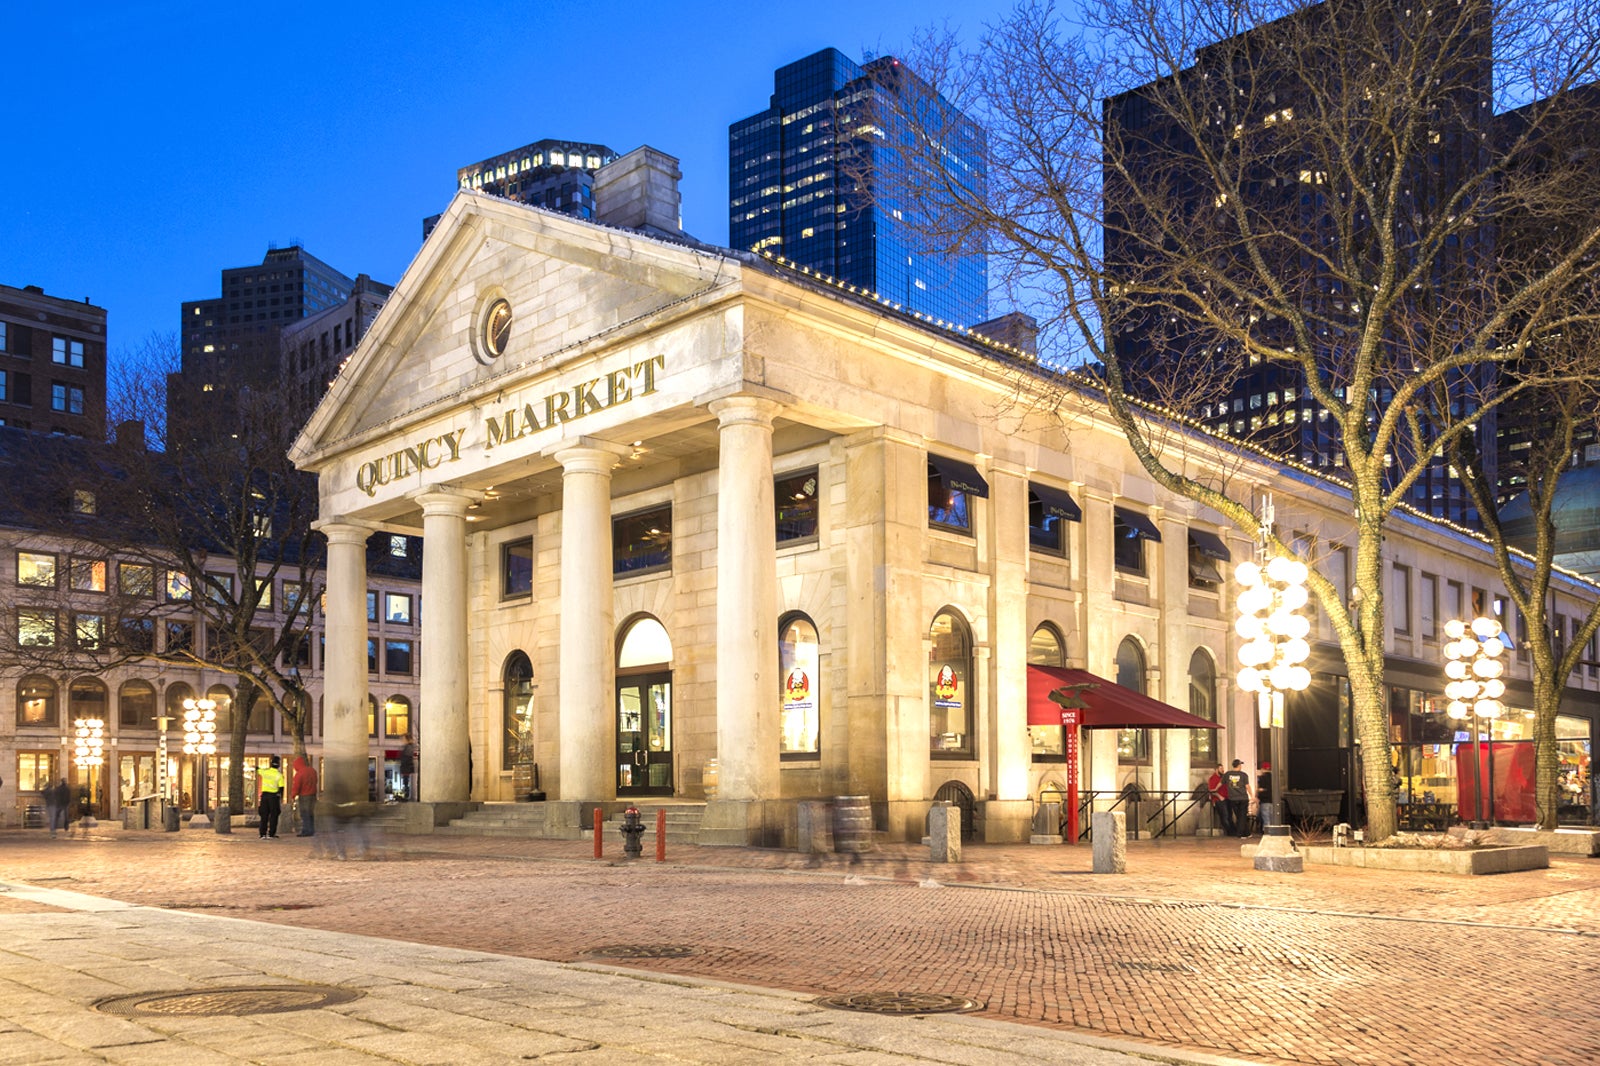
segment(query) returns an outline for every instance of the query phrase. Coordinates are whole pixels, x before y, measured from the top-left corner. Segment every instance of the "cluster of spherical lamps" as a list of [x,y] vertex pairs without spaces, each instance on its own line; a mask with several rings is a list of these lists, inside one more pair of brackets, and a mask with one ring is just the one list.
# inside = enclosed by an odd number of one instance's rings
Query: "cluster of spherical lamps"
[[1504,706],[1501,700],[1507,688],[1503,680],[1504,664],[1500,659],[1505,650],[1501,624],[1493,618],[1477,617],[1470,624],[1459,619],[1451,619],[1444,625],[1447,685],[1444,693],[1449,702],[1446,709],[1449,717],[1460,720],[1468,717],[1495,718],[1502,713]]
[[[1242,589],[1235,600],[1239,614],[1235,630],[1244,642],[1237,651],[1240,664],[1237,681],[1241,690],[1269,696],[1275,692],[1303,691],[1310,686],[1311,674],[1305,663],[1310,655],[1308,619],[1297,612],[1307,604],[1307,566],[1296,560],[1279,556],[1262,565],[1249,560],[1236,567],[1235,577]],[[1262,718],[1268,716],[1267,700],[1263,700]]]
[[74,759],[80,767],[98,767],[104,763],[104,720],[96,718],[80,718],[74,720]]
[[215,753],[216,715],[216,701],[209,699],[189,699],[183,700],[184,716],[184,753],[208,755]]

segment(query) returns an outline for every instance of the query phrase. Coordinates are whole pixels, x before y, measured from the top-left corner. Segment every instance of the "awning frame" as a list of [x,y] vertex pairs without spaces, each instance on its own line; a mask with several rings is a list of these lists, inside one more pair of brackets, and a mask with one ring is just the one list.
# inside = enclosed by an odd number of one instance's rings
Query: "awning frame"
[[1029,481],[1029,491],[1041,501],[1046,517],[1055,517],[1075,522],[1082,522],[1082,509],[1068,491]]
[[1134,536],[1158,543],[1162,540],[1160,532],[1148,515],[1120,506],[1114,506],[1114,515],[1121,519],[1133,532]]
[[968,496],[989,498],[989,487],[987,482],[973,465],[963,461],[929,452],[927,456],[928,463],[934,472],[944,483],[947,489],[961,492]]

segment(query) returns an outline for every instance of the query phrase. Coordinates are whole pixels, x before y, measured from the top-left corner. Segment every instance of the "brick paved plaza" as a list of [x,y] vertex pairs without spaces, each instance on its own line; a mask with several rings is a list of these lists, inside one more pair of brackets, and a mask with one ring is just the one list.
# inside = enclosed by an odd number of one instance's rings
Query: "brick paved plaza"
[[[1141,1045],[1192,1062],[1211,1055],[1270,1063],[1592,1063],[1600,1060],[1600,1015],[1592,992],[1600,980],[1600,860],[1554,858],[1550,870],[1476,878],[1309,867],[1302,876],[1259,873],[1224,839],[1130,843],[1128,875],[1093,875],[1088,848],[968,846],[964,864],[933,867],[920,849],[891,845],[852,863],[841,855],[817,861],[787,852],[676,846],[664,863],[621,863],[619,841],[597,862],[587,842],[389,836],[370,862],[337,862],[313,856],[312,841],[188,831],[173,836],[102,828],[86,838],[49,840],[37,832],[0,833],[0,880],[66,889],[143,905],[562,962],[593,960],[586,953],[612,944],[688,945],[693,954],[617,965],[804,993],[907,991],[955,994],[985,1003],[983,1015]],[[0,923],[50,906],[0,894]]]

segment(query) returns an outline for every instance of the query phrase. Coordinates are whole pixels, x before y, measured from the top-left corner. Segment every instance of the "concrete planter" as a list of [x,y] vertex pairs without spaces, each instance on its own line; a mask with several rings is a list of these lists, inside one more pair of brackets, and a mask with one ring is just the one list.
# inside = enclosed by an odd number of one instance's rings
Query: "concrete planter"
[[[1512,827],[1499,827],[1481,831],[1480,839],[1488,843],[1499,845],[1527,845],[1534,844],[1546,847],[1550,853],[1588,857],[1600,857],[1600,830],[1566,828],[1553,831],[1543,831],[1532,828]],[[1451,827],[1450,836],[1463,835],[1472,831],[1459,827]]]
[[1377,869],[1471,875],[1504,873],[1549,868],[1549,851],[1540,844],[1475,848],[1419,848],[1411,847],[1383,848],[1304,846],[1300,849],[1307,863]]

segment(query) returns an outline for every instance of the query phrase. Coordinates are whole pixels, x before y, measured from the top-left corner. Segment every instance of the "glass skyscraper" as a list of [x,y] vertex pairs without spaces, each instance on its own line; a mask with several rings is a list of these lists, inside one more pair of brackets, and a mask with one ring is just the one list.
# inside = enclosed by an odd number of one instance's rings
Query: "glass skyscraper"
[[947,248],[948,241],[929,234],[927,213],[928,190],[904,187],[917,139],[937,135],[945,166],[969,195],[982,196],[985,182],[984,131],[892,57],[880,57],[860,66],[835,49],[826,49],[777,70],[769,108],[730,125],[730,246],[768,252],[882,296],[912,310],[960,325],[975,325],[987,319],[987,261],[982,247]]

